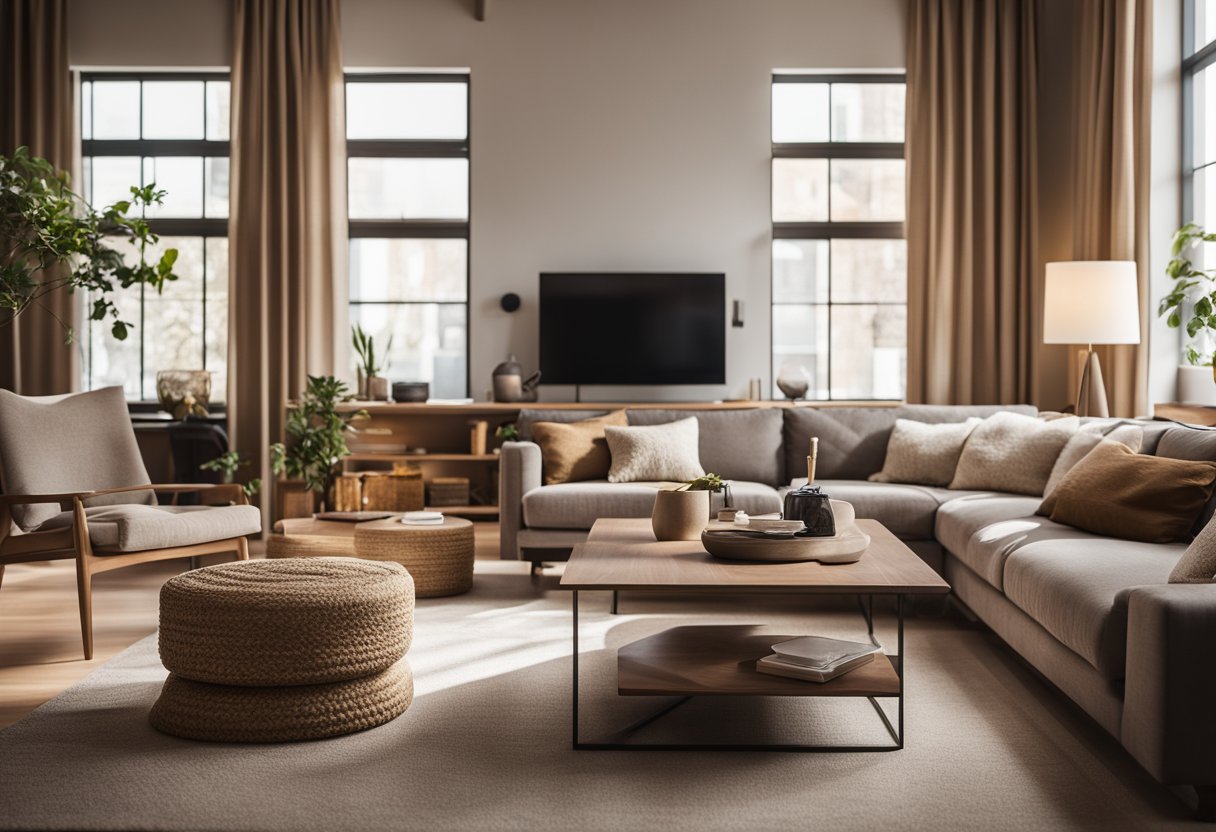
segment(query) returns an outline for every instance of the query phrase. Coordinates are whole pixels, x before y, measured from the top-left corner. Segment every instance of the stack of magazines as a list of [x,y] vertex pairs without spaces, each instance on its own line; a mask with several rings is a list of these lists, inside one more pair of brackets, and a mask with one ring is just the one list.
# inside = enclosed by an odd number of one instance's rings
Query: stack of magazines
[[758,672],[816,682],[825,682],[870,662],[882,649],[868,642],[855,642],[816,636],[807,636],[772,645],[773,654],[758,660],[756,667]]

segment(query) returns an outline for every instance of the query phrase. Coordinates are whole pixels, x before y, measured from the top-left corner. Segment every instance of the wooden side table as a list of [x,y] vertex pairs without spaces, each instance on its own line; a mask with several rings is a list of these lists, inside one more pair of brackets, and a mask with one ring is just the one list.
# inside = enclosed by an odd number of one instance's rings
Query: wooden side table
[[416,597],[435,597],[462,594],[472,588],[475,545],[473,523],[462,518],[445,517],[442,525],[406,525],[395,518],[356,524],[354,532],[355,557],[371,560],[389,560],[403,565],[414,579]]

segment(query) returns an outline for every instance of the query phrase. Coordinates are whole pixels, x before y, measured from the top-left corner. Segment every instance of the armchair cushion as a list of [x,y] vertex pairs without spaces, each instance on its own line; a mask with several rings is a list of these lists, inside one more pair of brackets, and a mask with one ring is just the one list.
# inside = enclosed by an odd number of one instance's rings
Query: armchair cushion
[[[122,388],[112,387],[61,398],[28,398],[0,389],[0,489],[11,495],[75,492],[150,484],[136,441]],[[25,531],[34,530],[61,511],[55,503],[13,505],[13,520]],[[155,504],[155,494],[150,491],[125,492],[86,500],[86,505]]]
[[[187,546],[258,533],[261,529],[260,509],[247,505],[225,506],[168,506],[123,505],[86,508],[90,541],[98,554],[142,551]],[[73,512],[66,511],[56,515],[41,525],[40,530],[68,527],[72,524]]]

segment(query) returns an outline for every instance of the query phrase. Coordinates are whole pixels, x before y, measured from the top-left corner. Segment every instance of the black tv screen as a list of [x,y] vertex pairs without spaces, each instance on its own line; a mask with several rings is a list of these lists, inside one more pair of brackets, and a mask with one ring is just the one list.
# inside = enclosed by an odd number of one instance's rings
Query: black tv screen
[[540,367],[545,384],[610,385],[725,384],[725,275],[709,273],[541,273],[540,278]]

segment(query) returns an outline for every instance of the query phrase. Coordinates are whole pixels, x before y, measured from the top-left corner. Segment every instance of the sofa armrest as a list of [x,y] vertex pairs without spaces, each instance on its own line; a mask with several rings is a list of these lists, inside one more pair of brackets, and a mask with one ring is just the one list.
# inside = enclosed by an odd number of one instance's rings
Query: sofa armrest
[[542,485],[542,461],[540,448],[534,442],[505,442],[501,448],[500,465],[499,509],[500,513],[500,558],[510,560],[522,560],[518,542],[518,534],[523,527],[522,500],[525,494]]
[[1216,584],[1166,584],[1134,588],[1129,596],[1128,646],[1122,737],[1123,744],[1149,772],[1166,785],[1216,786],[1216,664],[1211,657],[1212,644],[1216,643]]

